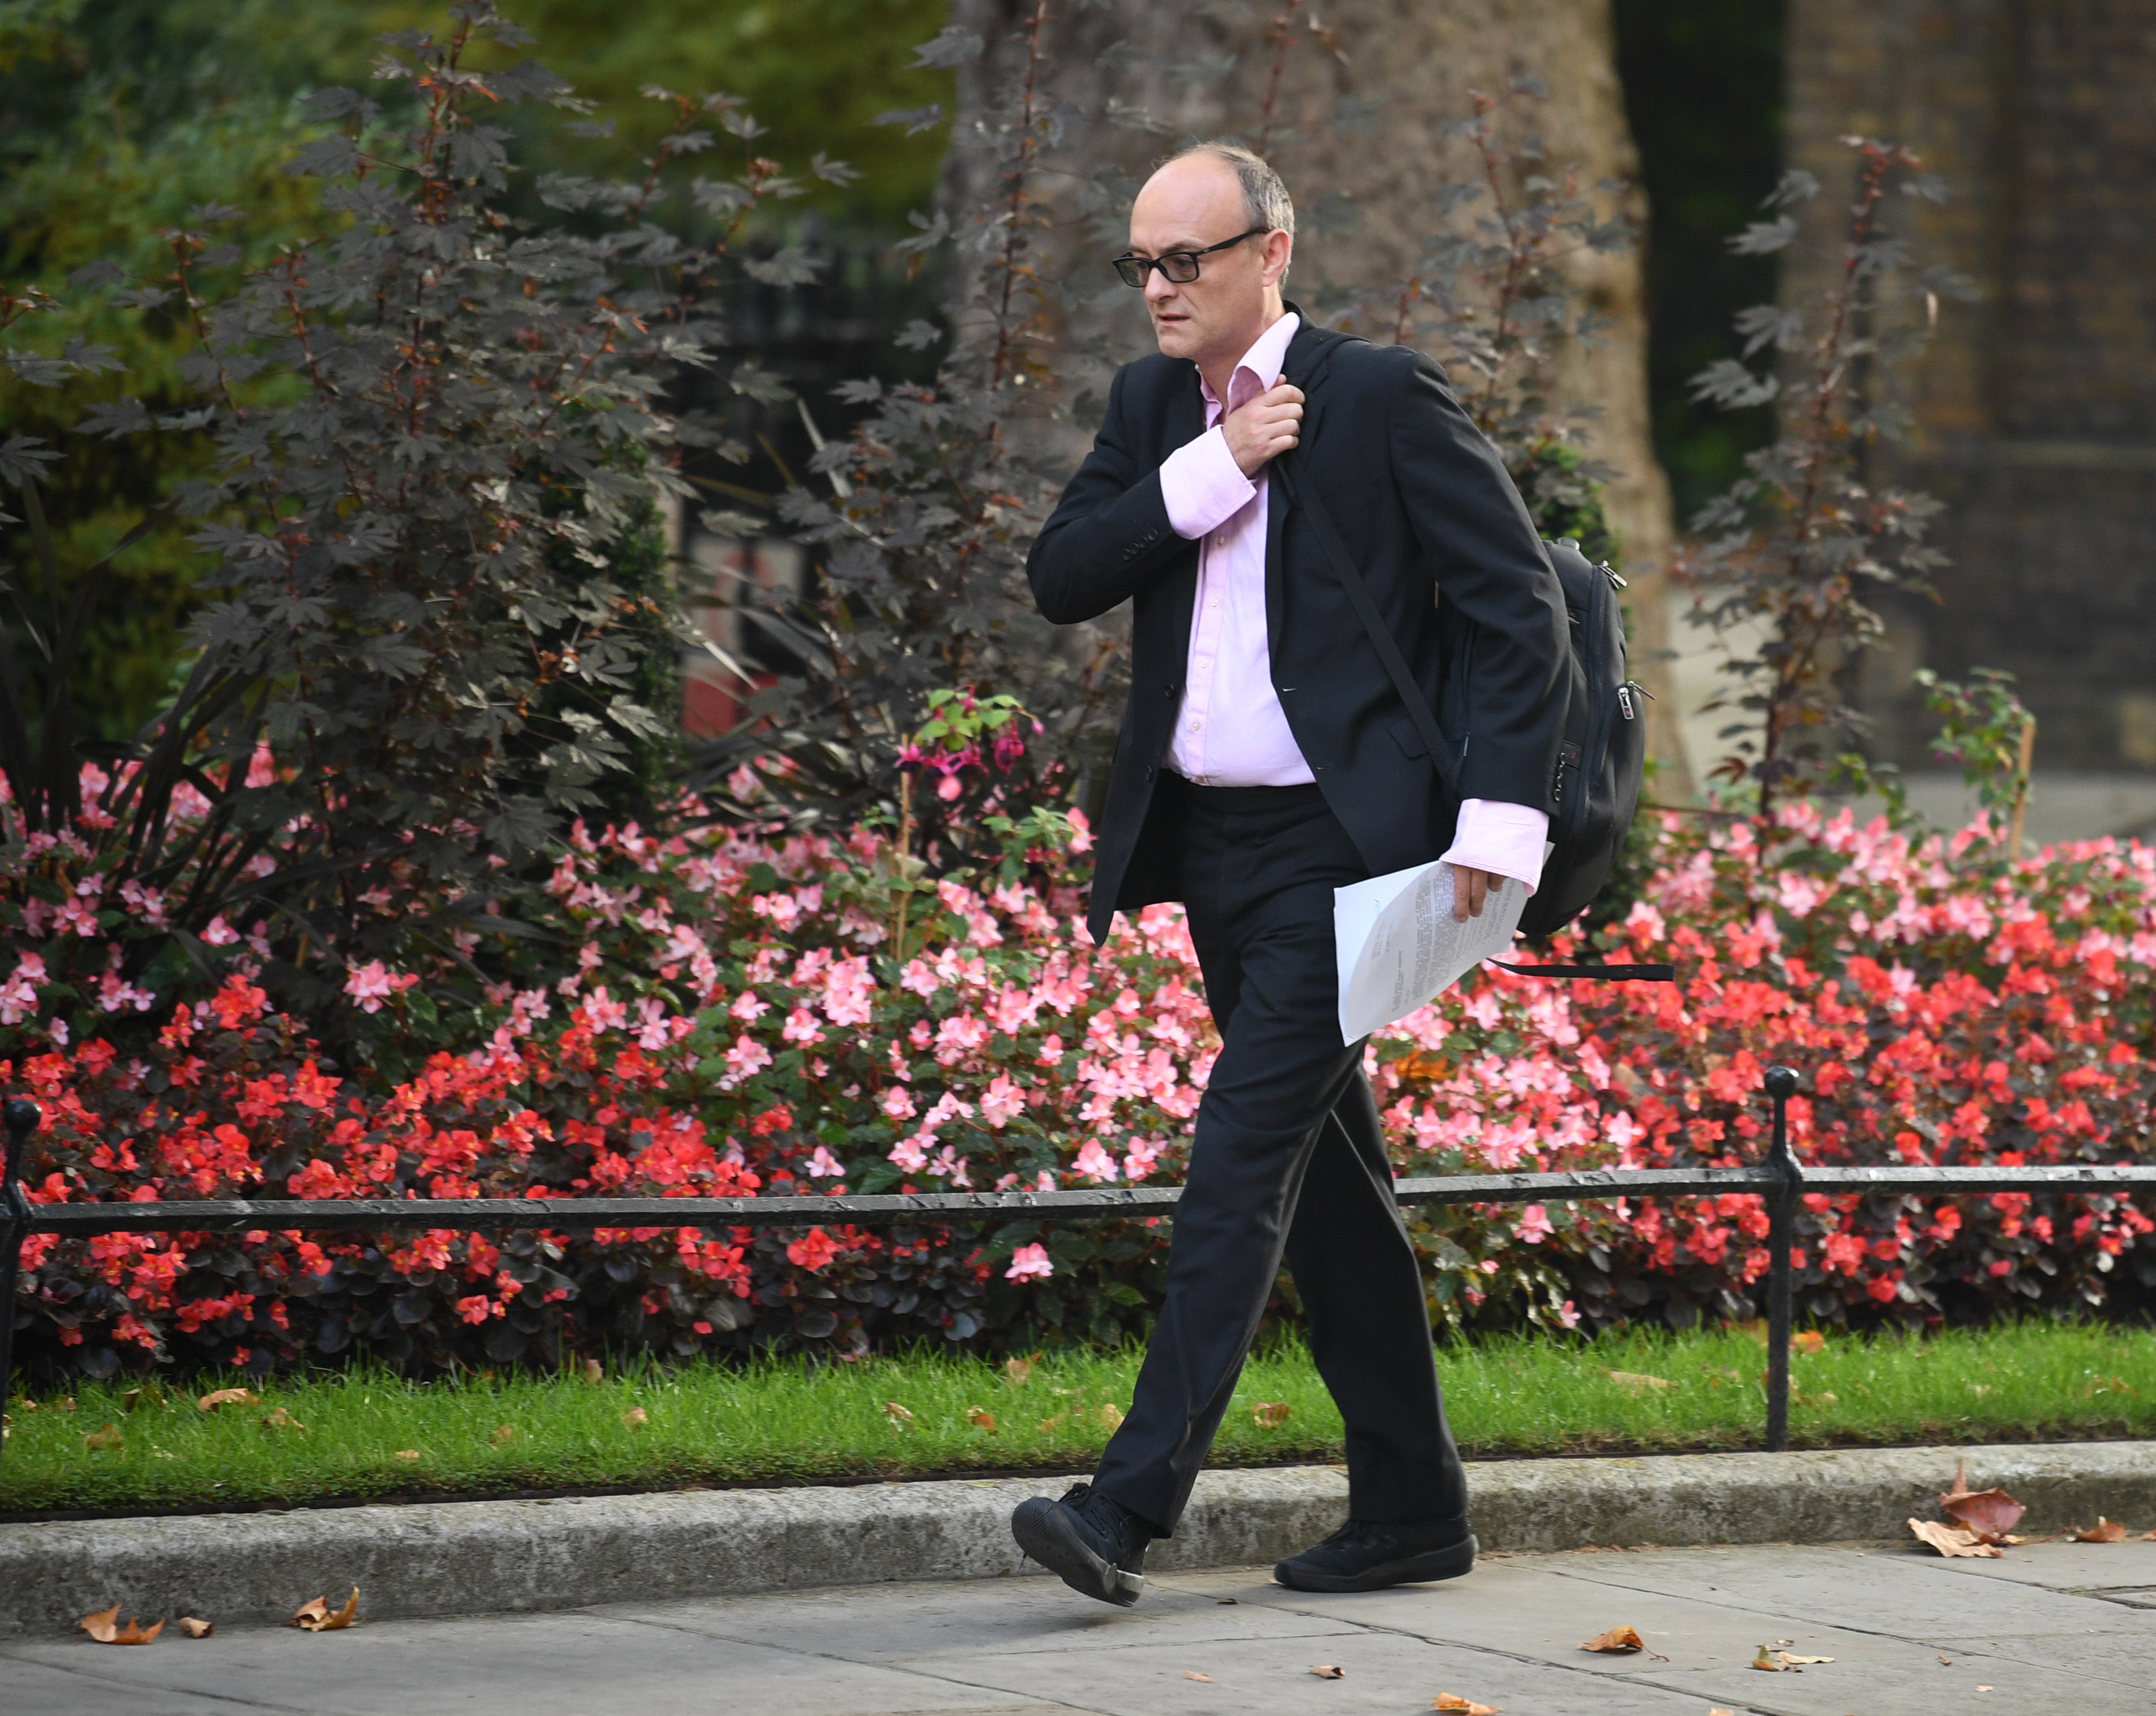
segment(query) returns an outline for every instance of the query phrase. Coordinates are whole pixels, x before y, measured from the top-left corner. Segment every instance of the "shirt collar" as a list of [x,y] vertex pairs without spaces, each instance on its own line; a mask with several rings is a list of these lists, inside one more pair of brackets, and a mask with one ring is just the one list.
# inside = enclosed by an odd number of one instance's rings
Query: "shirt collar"
[[[1254,397],[1271,386],[1281,372],[1287,348],[1301,324],[1300,315],[1290,310],[1266,328],[1238,363],[1230,380],[1231,408],[1242,401],[1231,396]],[[1221,403],[1200,375],[1201,393],[1209,406],[1217,406]],[[1245,371],[1255,378],[1255,386],[1246,392],[1238,384]]]

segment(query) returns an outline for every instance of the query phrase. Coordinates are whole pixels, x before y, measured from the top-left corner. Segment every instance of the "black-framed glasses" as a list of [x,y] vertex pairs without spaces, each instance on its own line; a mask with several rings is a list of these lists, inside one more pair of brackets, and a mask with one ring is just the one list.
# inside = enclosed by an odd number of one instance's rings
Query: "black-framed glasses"
[[1114,259],[1112,265],[1126,285],[1137,290],[1145,287],[1152,270],[1157,269],[1172,283],[1188,284],[1199,278],[1201,257],[1232,248],[1253,236],[1270,232],[1270,227],[1260,226],[1201,250],[1170,252],[1157,258],[1147,259],[1130,254]]

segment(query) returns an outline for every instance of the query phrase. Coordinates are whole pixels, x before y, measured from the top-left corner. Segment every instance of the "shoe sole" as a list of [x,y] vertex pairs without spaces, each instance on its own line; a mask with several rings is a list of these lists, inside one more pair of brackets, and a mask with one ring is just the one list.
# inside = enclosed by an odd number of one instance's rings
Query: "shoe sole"
[[1043,1497],[1020,1503],[1010,1521],[1014,1536],[1024,1554],[1060,1577],[1067,1586],[1087,1596],[1119,1606],[1131,1606],[1137,1601],[1145,1585],[1142,1575],[1128,1572],[1097,1555],[1082,1542],[1059,1504]]
[[1273,1573],[1277,1582],[1290,1588],[1316,1592],[1347,1593],[1368,1591],[1408,1583],[1434,1582],[1462,1576],[1471,1570],[1480,1545],[1471,1534],[1464,1543],[1383,1564],[1355,1575],[1328,1575],[1296,1568],[1291,1560],[1277,1564]]

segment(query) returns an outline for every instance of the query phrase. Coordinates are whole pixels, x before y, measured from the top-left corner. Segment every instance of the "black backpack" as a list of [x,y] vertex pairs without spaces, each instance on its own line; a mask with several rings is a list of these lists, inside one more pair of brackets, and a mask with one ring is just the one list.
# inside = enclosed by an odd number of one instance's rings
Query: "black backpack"
[[[1625,583],[1613,569],[1590,563],[1572,538],[1543,542],[1564,593],[1570,642],[1568,710],[1552,789],[1551,852],[1521,920],[1520,933],[1531,938],[1545,937],[1578,917],[1599,892],[1625,845],[1638,802],[1645,769],[1646,692],[1627,676],[1626,638],[1615,594]],[[1281,459],[1283,479],[1293,502],[1305,508],[1333,571],[1346,590],[1430,755],[1452,786],[1460,747],[1445,737],[1296,455],[1291,450]],[[1527,974],[1670,980],[1668,966],[1506,966]]]
[[1522,914],[1520,933],[1537,939],[1564,926],[1586,908],[1599,891],[1622,851],[1640,799],[1645,753],[1645,691],[1626,675],[1626,641],[1616,593],[1625,583],[1608,564],[1595,565],[1568,537],[1543,544],[1563,588],[1568,621],[1573,687],[1553,786],[1549,836],[1554,849],[1545,861],[1539,885]]

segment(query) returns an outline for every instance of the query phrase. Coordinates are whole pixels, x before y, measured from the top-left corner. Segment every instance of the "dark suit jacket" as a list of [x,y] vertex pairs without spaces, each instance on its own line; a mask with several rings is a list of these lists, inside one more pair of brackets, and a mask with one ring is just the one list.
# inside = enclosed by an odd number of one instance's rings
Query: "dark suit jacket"
[[[1314,486],[1459,758],[1456,797],[1446,789],[1306,517],[1293,510],[1278,470],[1270,466],[1265,578],[1271,676],[1292,733],[1332,809],[1375,875],[1435,859],[1450,842],[1460,797],[1512,801],[1546,811],[1564,715],[1565,604],[1534,527],[1497,454],[1463,411],[1437,364],[1419,353],[1312,327],[1306,317],[1289,346],[1283,372],[1306,393],[1298,478]],[[1204,408],[1195,365],[1157,354],[1126,365],[1113,379],[1104,426],[1030,552],[1028,575],[1040,612],[1058,624],[1081,622],[1133,601],[1130,701],[1117,742],[1099,841],[1088,927],[1104,939],[1116,910],[1177,897],[1175,854],[1149,811],[1183,690],[1199,551],[1170,527],[1158,472],[1167,456],[1203,432]]]

